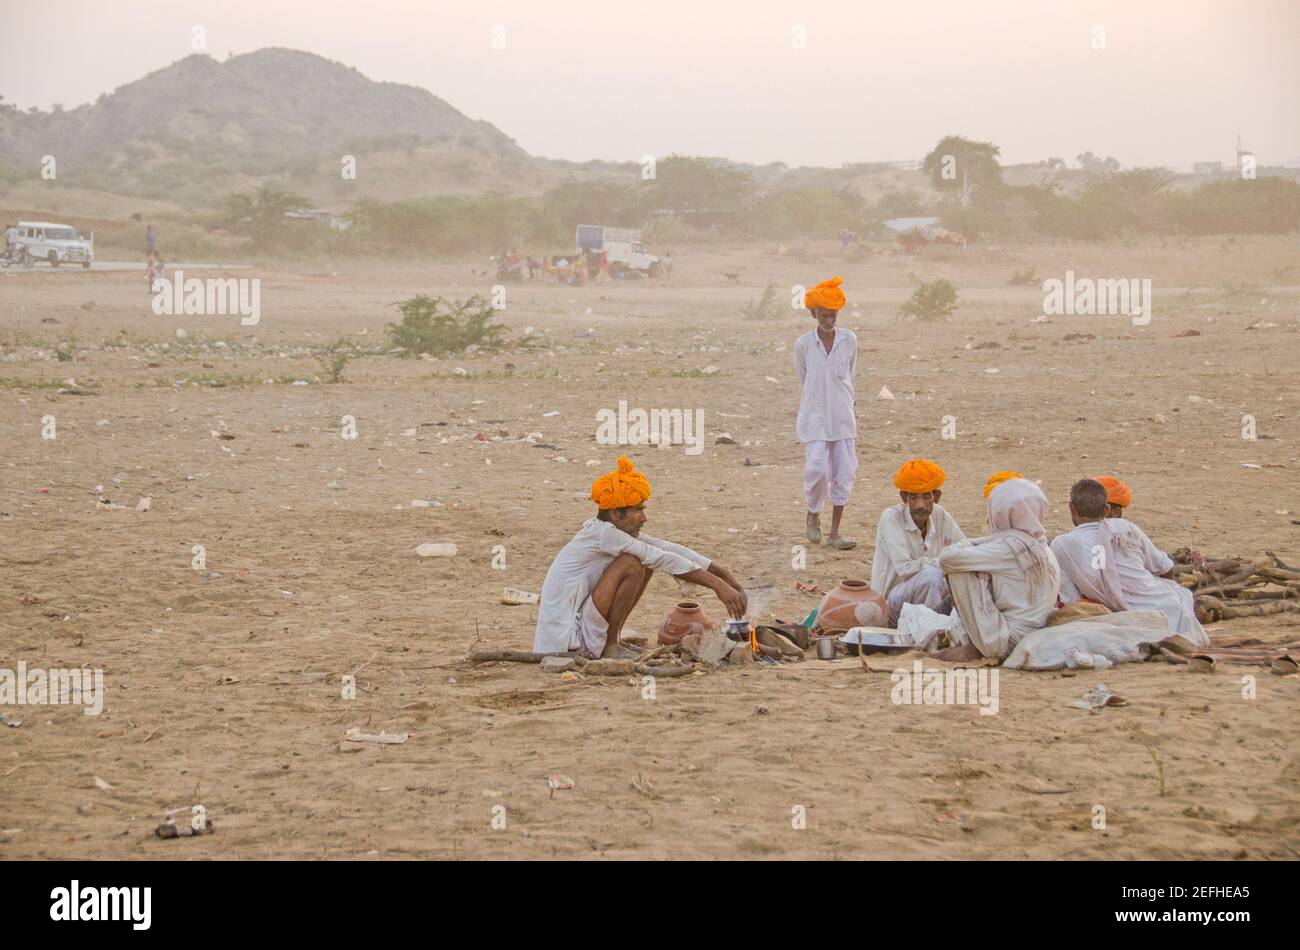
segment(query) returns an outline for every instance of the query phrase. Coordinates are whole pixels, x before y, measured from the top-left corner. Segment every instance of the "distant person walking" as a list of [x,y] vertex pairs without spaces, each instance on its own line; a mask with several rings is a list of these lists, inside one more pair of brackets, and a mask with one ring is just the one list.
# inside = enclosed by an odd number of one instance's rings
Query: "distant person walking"
[[156,250],[156,238],[151,224],[146,226],[145,239],[147,257],[152,259]]
[[667,278],[671,279],[672,275],[673,261],[671,250],[665,254],[664,263],[665,273]]
[[18,229],[13,224],[9,224],[5,229],[4,234],[6,246],[5,249],[6,255],[11,254],[16,248],[18,236]]

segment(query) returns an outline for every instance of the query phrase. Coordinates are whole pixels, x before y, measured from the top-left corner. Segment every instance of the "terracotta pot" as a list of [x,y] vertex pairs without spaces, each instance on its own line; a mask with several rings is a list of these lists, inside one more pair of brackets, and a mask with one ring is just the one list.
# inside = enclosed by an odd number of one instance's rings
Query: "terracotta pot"
[[709,630],[715,629],[716,625],[704,612],[697,602],[683,601],[676,604],[666,615],[658,630],[658,643],[662,645],[674,645],[680,642],[684,636],[693,634],[700,635]]
[[888,607],[884,598],[870,588],[866,582],[855,580],[844,580],[834,589],[826,593],[819,607],[815,629],[825,633],[841,633],[855,626],[888,626]]

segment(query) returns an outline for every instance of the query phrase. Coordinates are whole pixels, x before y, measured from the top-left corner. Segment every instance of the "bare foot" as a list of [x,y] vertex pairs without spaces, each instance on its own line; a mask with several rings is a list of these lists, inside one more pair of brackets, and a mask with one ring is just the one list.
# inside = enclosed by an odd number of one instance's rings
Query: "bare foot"
[[600,659],[625,659],[632,660],[639,659],[640,653],[626,645],[618,642],[615,642],[607,644],[601,655]]
[[938,651],[932,655],[934,659],[946,662],[958,662],[978,660],[984,657],[973,643],[968,642],[961,645],[946,648]]

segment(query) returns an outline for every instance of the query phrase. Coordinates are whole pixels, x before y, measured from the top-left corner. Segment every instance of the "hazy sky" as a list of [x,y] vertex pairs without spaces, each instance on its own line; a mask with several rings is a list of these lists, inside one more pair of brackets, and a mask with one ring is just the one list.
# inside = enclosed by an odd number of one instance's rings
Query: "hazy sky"
[[[607,0],[603,2],[384,0],[64,0],[51,4],[0,0],[0,94],[24,108],[61,102],[69,109],[190,54],[193,26],[205,27],[207,52],[219,59],[271,45],[308,50],[357,68],[369,78],[424,86],[471,117],[489,120],[533,154],[558,158],[639,160],[645,153],[717,155],[743,161],[836,166],[843,162],[920,158],[945,133],[995,141],[1006,163],[1075,156],[1086,149],[1132,164],[1163,164],[1185,171],[1193,160],[1231,160],[1238,132],[1263,164],[1300,159],[1300,0],[839,0]],[[491,48],[495,27],[504,27],[504,49]],[[1105,29],[1105,50],[1092,49],[1097,26]],[[806,49],[793,49],[797,27],[806,31]]]

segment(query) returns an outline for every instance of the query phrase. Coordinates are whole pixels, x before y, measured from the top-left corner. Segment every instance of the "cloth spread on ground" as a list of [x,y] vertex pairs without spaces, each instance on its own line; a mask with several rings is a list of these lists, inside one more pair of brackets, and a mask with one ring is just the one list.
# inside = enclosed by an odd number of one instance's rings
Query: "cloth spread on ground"
[[1104,668],[1112,664],[1143,660],[1157,644],[1178,653],[1194,653],[1199,645],[1183,635],[1170,632],[1163,612],[1132,610],[1082,619],[1029,633],[1020,640],[1003,664],[1006,668],[1036,671],[1047,671],[1078,667]]

